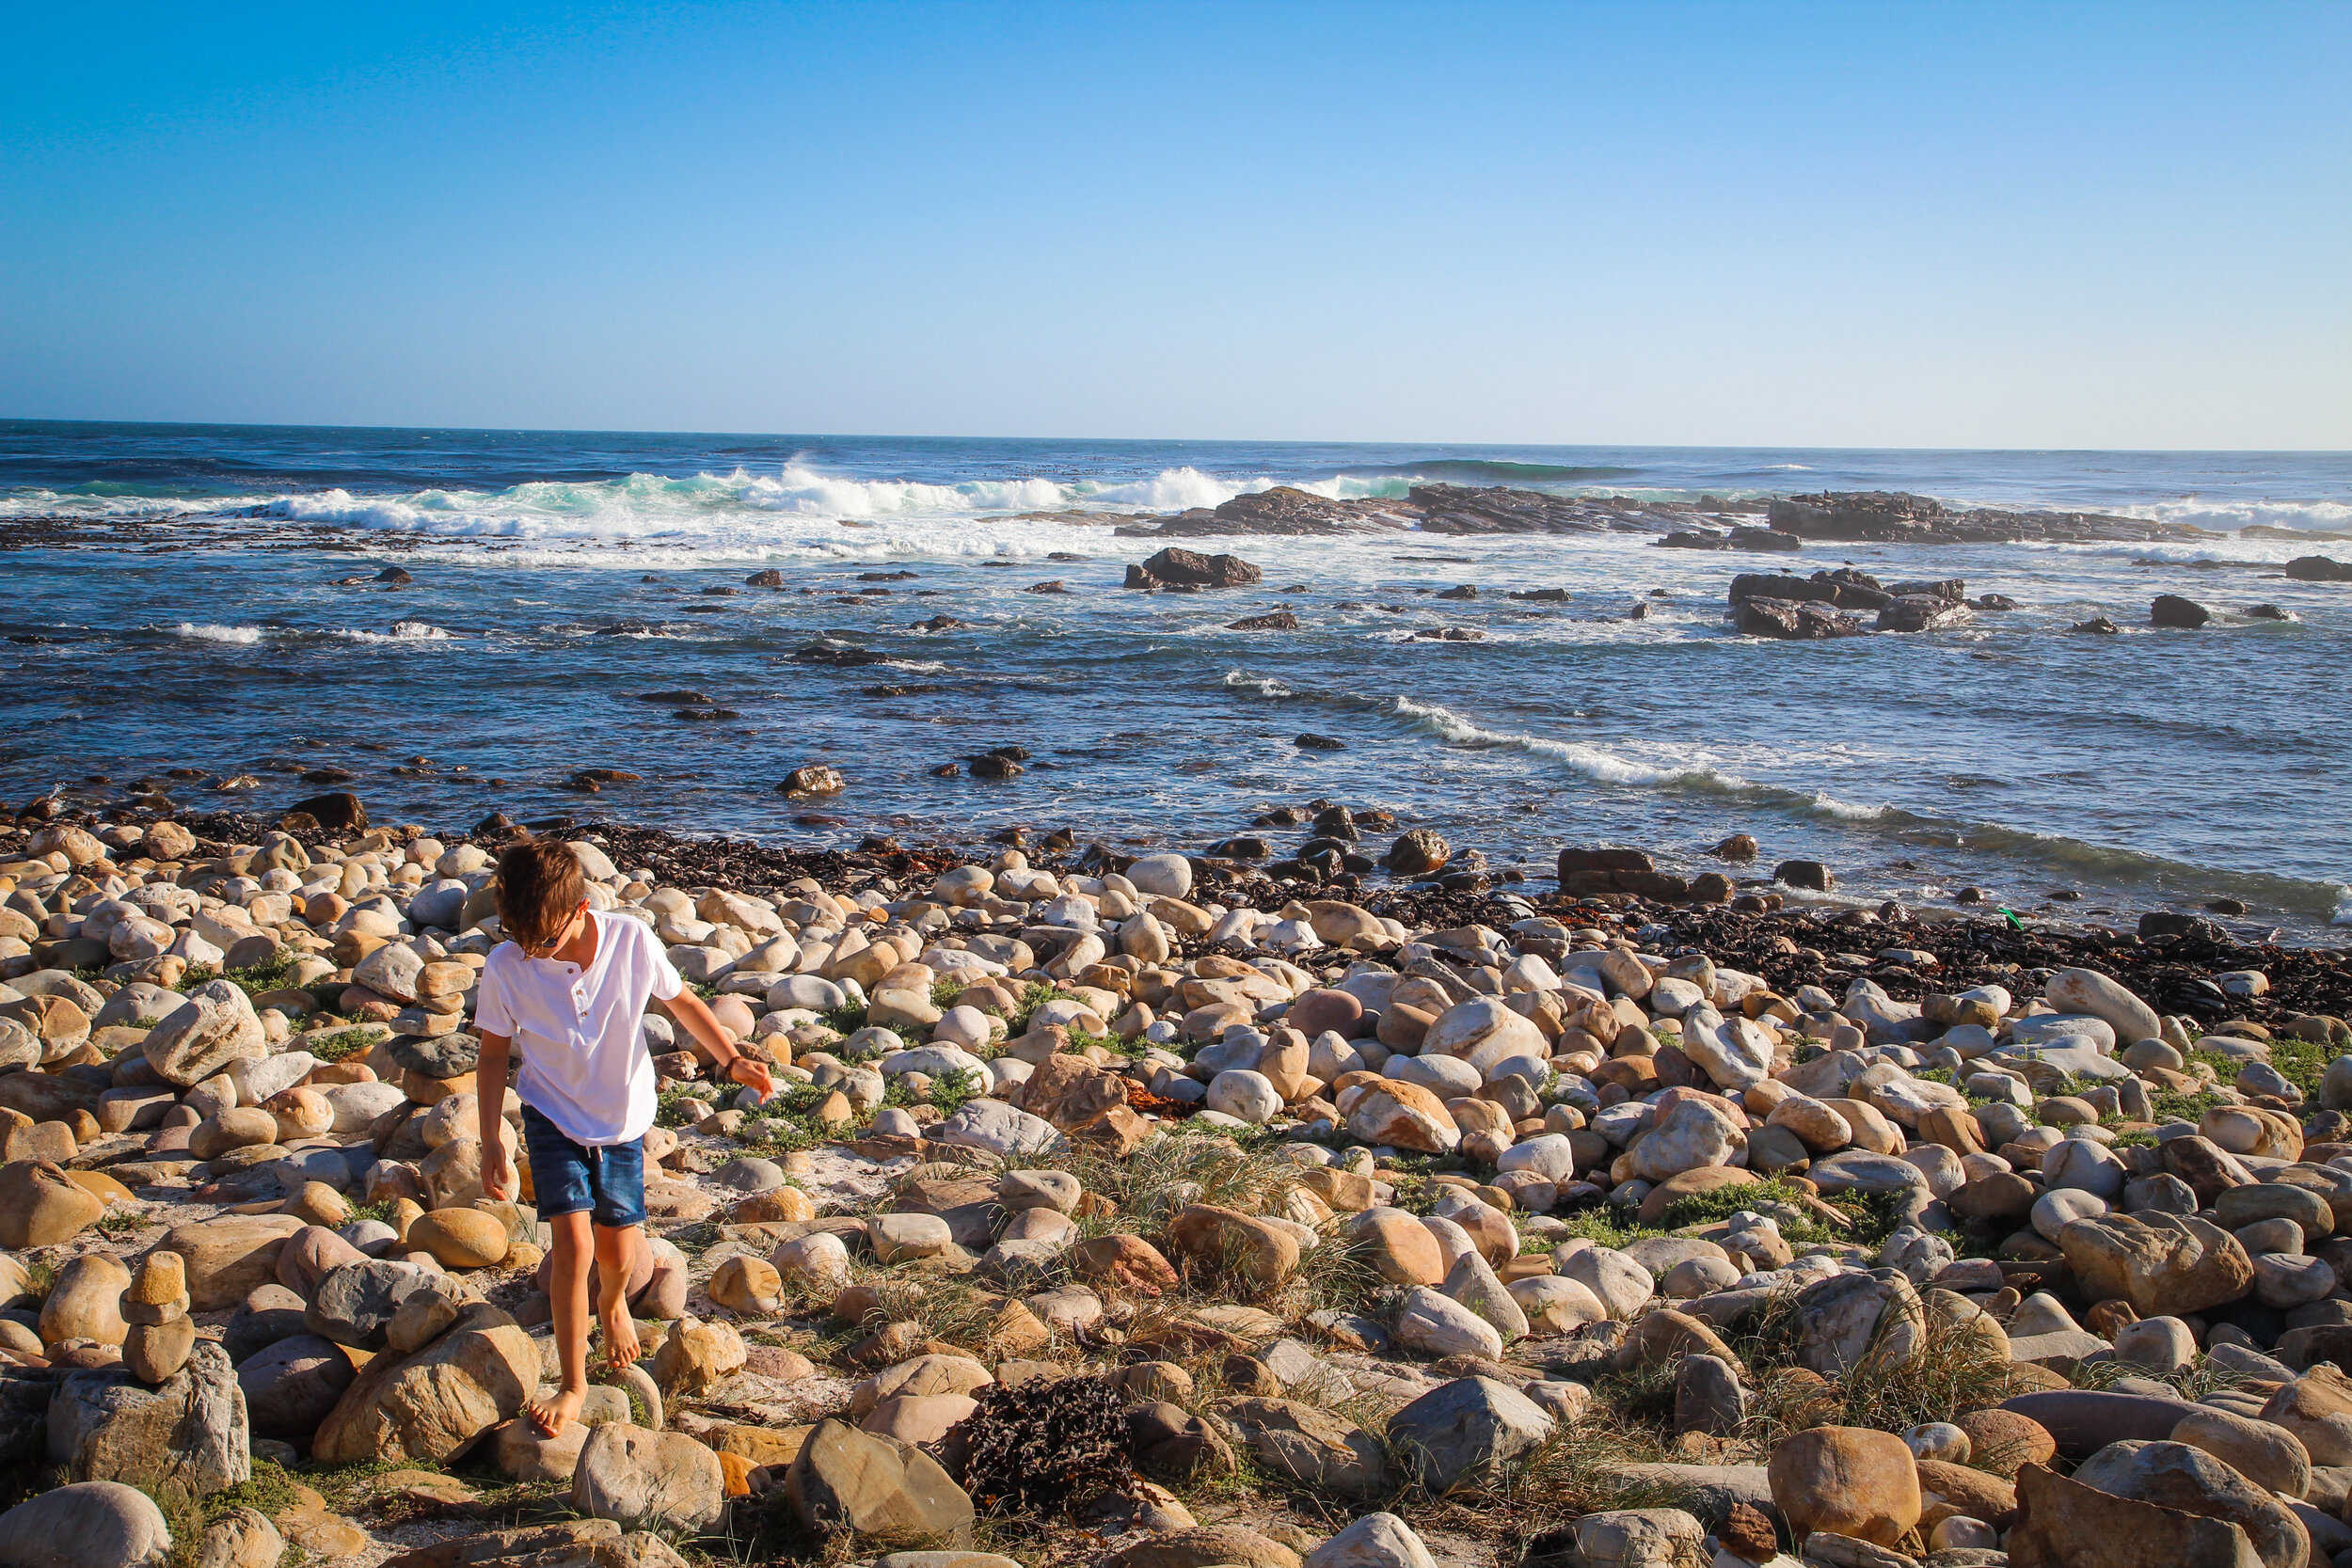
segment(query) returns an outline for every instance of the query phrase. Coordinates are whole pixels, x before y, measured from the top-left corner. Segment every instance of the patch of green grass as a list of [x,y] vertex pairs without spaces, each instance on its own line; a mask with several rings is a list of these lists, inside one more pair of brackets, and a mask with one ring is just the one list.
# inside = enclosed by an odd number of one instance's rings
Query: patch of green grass
[[818,1013],[818,1021],[821,1025],[845,1037],[866,1026],[867,1008],[865,1003],[852,1000]]
[[350,1211],[350,1222],[370,1221],[390,1224],[397,1202],[396,1198],[385,1198],[372,1202],[352,1205]]
[[1075,1000],[1070,993],[1044,982],[1029,982],[1021,992],[1015,1013],[1008,1021],[1009,1037],[1016,1037],[1028,1032],[1034,1014],[1047,1003],[1058,999]]
[[109,1208],[90,1227],[98,1233],[110,1238],[127,1236],[153,1222],[135,1211],[119,1208]]
[[978,1094],[983,1086],[981,1074],[969,1069],[955,1069],[935,1078],[926,1098],[928,1102],[946,1115],[952,1115],[967,1101]]
[[314,1057],[325,1063],[338,1062],[371,1048],[380,1037],[379,1031],[360,1027],[337,1031],[318,1037],[306,1047]]
[[251,1461],[251,1474],[247,1480],[204,1499],[206,1519],[215,1521],[235,1508],[247,1507],[270,1518],[300,1504],[299,1482],[275,1461],[258,1457]]
[[673,1129],[692,1126],[708,1115],[713,1102],[681,1086],[663,1092],[658,1099],[656,1125]]
[[184,990],[215,978],[227,978],[250,997],[289,987],[289,973],[295,962],[308,955],[294,946],[282,946],[275,957],[266,964],[223,972],[209,964],[192,964],[184,971],[179,990]]
[[146,1490],[164,1515],[172,1539],[168,1568],[195,1568],[207,1528],[241,1508],[249,1508],[270,1519],[301,1501],[295,1480],[272,1460],[254,1458],[248,1480],[199,1499],[176,1486]]

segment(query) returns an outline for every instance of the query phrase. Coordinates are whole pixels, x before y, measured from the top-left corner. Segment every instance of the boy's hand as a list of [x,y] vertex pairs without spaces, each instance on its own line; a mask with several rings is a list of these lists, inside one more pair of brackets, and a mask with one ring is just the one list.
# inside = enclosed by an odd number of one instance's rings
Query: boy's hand
[[728,1077],[738,1085],[754,1088],[764,1098],[773,1093],[773,1082],[766,1065],[745,1055],[738,1055],[731,1060],[728,1067]]
[[512,1201],[518,1190],[511,1156],[501,1143],[485,1147],[482,1164],[482,1186],[485,1196],[495,1201]]

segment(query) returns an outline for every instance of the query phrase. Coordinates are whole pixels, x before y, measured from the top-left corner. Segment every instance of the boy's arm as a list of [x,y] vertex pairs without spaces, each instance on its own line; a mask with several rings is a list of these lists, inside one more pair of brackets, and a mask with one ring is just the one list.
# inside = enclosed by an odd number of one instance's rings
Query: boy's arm
[[512,1200],[518,1189],[503,1133],[502,1114],[510,1055],[510,1037],[485,1032],[479,1034],[480,1047],[477,1068],[477,1123],[482,1150],[482,1183],[485,1196],[495,1200]]
[[764,1097],[773,1092],[773,1083],[766,1065],[737,1051],[726,1032],[701,998],[690,989],[680,990],[676,996],[657,1003],[707,1051],[724,1078],[756,1090]]

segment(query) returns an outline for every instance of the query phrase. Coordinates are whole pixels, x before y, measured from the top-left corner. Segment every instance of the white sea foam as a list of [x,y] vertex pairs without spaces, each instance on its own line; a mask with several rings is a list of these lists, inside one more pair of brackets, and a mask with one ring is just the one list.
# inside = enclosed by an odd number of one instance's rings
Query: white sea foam
[[2233,531],[2252,525],[2318,531],[2352,531],[2352,502],[2320,500],[2226,500],[2186,496],[2174,500],[2116,507],[2115,515],[2191,525],[2214,531]]
[[[399,496],[358,496],[340,488],[261,499],[264,515],[285,519],[464,539],[628,542],[646,547],[834,553],[1032,554],[1061,546],[1066,520],[1017,514],[1156,511],[1211,506],[1280,483],[1270,476],[1231,482],[1186,466],[1131,482],[1062,483],[1048,479],[978,480],[951,484],[839,477],[793,463],[770,475],[736,471],[675,479],[642,473],[606,482],[535,482],[491,492],[428,490]],[[1343,476],[1299,486],[1334,499],[1404,494],[1409,480]],[[880,537],[856,538],[844,528],[884,530]]]
[[328,636],[355,641],[374,643],[449,641],[453,635],[444,628],[424,622],[404,621],[394,623],[387,632],[350,628],[335,628],[328,631]]
[[1812,808],[1821,814],[1840,820],[1856,821],[1879,820],[1887,816],[1896,809],[1886,804],[1865,804],[1845,801],[1817,790],[1811,798]]
[[442,627],[420,621],[400,621],[384,631],[355,628],[275,627],[182,622],[167,628],[172,635],[184,639],[233,645],[256,645],[268,639],[294,640],[323,638],[362,643],[401,643],[451,641],[453,635]]
[[0,495],[0,518],[59,515],[102,519],[163,518],[212,511],[223,504],[218,499],[127,496],[94,496],[33,487],[12,489]]
[[267,633],[258,626],[181,622],[169,628],[173,635],[185,639],[238,645],[251,645],[260,643]]
[[1454,744],[1515,750],[1559,764],[1598,782],[1648,786],[1692,784],[1723,789],[1756,788],[1749,781],[1722,772],[1705,763],[1665,768],[1636,762],[1591,745],[1486,728],[1443,706],[1399,696],[1385,704],[1390,711],[1429,734]]

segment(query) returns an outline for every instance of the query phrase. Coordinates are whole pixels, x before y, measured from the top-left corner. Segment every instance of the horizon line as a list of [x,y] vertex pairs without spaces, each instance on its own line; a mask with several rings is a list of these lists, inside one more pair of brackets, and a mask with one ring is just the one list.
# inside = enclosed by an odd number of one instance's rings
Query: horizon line
[[1867,453],[1933,452],[1937,453],[2352,456],[2352,448],[2173,446],[2169,447],[1826,445],[1788,442],[1543,442],[1377,437],[1270,437],[1137,436],[839,433],[644,427],[533,426],[482,423],[401,424],[179,420],[137,420],[0,415],[0,425],[105,425],[183,430],[283,430],[364,432],[502,434],[521,436],[655,436],[829,441],[1101,442],[1104,444],[1295,447],[1377,446],[1474,447],[1505,451],[1600,451],[1628,450],[1678,451],[1743,451]]

